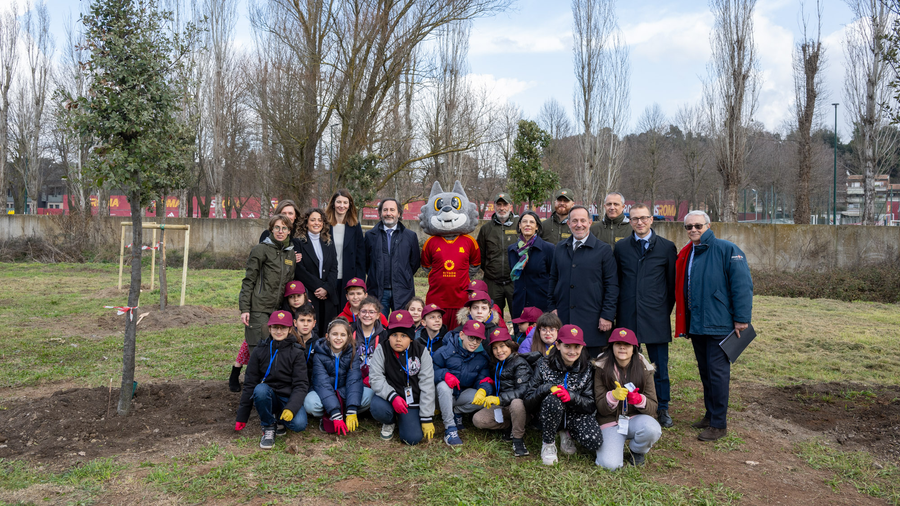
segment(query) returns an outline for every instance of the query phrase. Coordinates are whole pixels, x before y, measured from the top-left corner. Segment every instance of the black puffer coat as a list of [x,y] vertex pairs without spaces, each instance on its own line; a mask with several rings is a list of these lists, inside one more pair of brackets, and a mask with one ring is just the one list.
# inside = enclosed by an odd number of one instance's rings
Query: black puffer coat
[[[275,341],[270,337],[257,345],[251,355],[245,377],[241,398],[235,421],[246,423],[249,418],[253,404],[253,392],[257,385],[263,381],[273,389],[276,395],[290,398],[284,408],[295,414],[302,408],[309,388],[305,351],[304,347],[298,344],[291,334],[283,341]],[[265,376],[267,368],[270,374]],[[272,354],[275,359],[270,361]],[[274,414],[277,418],[280,414]]]
[[494,380],[497,391],[495,395],[499,397],[501,406],[507,406],[515,399],[523,399],[528,390],[529,382],[532,375],[532,368],[524,358],[514,353],[502,362],[495,362],[491,368],[493,373],[492,379]]

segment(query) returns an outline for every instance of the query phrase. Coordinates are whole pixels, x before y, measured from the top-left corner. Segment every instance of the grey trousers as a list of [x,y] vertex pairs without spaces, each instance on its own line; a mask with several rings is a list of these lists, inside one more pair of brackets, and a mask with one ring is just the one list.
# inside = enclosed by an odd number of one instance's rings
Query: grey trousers
[[644,454],[648,452],[661,436],[661,428],[657,420],[649,415],[640,414],[632,417],[629,421],[628,435],[618,434],[618,426],[613,426],[602,429],[603,441],[601,446],[596,455],[596,465],[612,470],[618,469],[623,466],[623,451],[626,440],[631,440],[630,447],[631,452]]
[[471,403],[477,393],[477,389],[471,388],[464,390],[454,400],[453,390],[443,381],[436,385],[437,396],[442,418],[445,428],[455,427],[454,413],[472,413],[484,408],[480,405],[475,405]]

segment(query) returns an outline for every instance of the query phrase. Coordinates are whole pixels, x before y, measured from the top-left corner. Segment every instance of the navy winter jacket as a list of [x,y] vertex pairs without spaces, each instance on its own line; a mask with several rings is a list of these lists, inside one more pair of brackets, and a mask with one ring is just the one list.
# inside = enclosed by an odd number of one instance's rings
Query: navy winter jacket
[[488,355],[482,351],[470,352],[464,348],[460,339],[457,334],[456,339],[447,339],[454,333],[450,332],[445,337],[445,342],[443,347],[433,354],[434,372],[434,379],[436,384],[444,380],[444,376],[448,372],[456,377],[460,383],[459,391],[454,389],[454,393],[470,388],[483,388],[491,396],[494,390],[488,364]]
[[[550,271],[556,247],[538,236],[530,249],[528,260],[519,279],[514,281],[514,294],[510,313],[513,318],[518,318],[525,307],[537,307],[543,311],[547,310],[549,294],[551,289],[550,282]],[[517,244],[513,244],[507,251],[510,266],[515,266],[519,259],[517,251]]]
[[333,420],[341,420],[343,417],[335,390],[339,392],[344,401],[347,415],[356,413],[361,402],[363,387],[359,355],[352,346],[346,346],[339,358],[335,356],[325,339],[319,339],[315,345],[316,349],[312,357],[313,367],[313,384],[315,391],[320,397],[324,411]]

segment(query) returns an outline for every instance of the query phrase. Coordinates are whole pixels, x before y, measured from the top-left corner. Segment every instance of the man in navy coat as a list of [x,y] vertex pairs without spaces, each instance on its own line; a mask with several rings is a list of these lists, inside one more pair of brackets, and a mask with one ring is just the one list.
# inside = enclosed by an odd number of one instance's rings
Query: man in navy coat
[[555,250],[550,273],[548,310],[557,314],[563,323],[577,325],[583,330],[585,342],[592,357],[596,357],[608,343],[609,332],[616,315],[616,306],[618,298],[618,281],[615,261],[611,247],[590,234],[591,216],[584,206],[575,206],[569,211],[568,222],[572,235],[558,244]]
[[670,385],[668,371],[668,347],[672,339],[672,333],[670,316],[675,304],[675,267],[677,252],[673,242],[661,237],[652,230],[653,217],[648,206],[639,203],[632,206],[629,219],[633,234],[619,241],[614,251],[618,271],[619,295],[616,326],[633,330],[646,349],[649,361],[655,365],[654,380],[658,401],[657,415],[660,425],[668,428],[674,425],[668,413],[670,397]]
[[381,300],[383,315],[388,316],[393,309],[402,309],[415,295],[415,290],[413,277],[420,266],[420,254],[417,235],[401,223],[399,204],[396,199],[390,198],[380,201],[378,208],[380,221],[365,234],[367,277],[366,283],[369,289],[369,294]]

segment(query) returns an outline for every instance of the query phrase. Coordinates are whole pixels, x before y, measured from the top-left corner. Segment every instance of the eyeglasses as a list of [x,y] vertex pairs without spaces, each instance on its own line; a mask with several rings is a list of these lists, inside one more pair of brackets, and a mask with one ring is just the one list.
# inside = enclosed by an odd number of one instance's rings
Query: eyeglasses
[[702,230],[705,225],[706,227],[706,224],[685,224],[684,226],[685,230],[689,231],[693,229],[700,230]]
[[468,341],[473,342],[481,342],[481,338],[480,338],[476,336],[471,336],[463,334],[462,334]]
[[274,228],[273,226],[273,231],[282,232],[289,232],[290,230],[290,229],[286,227],[276,226]]
[[369,316],[377,314],[377,311],[373,310],[362,310],[358,313],[361,315],[367,315]]
[[643,216],[641,217],[633,217],[632,216],[631,221],[640,222],[644,222],[644,223],[652,221],[652,216]]

